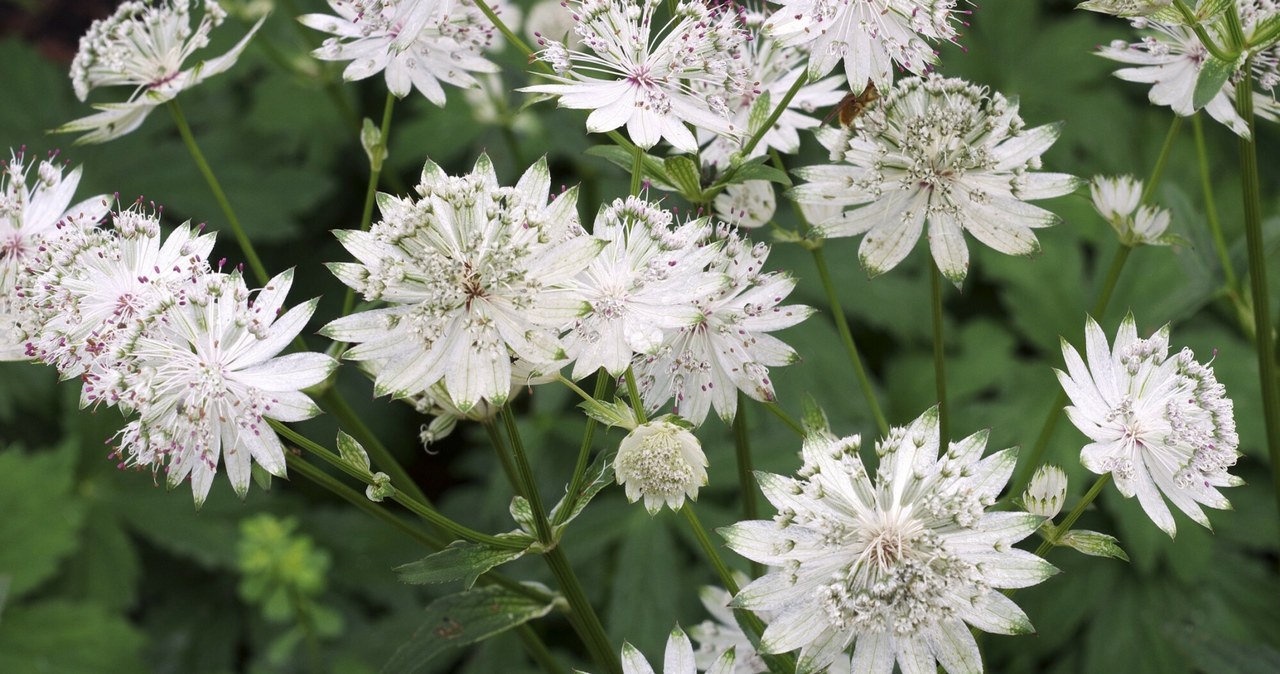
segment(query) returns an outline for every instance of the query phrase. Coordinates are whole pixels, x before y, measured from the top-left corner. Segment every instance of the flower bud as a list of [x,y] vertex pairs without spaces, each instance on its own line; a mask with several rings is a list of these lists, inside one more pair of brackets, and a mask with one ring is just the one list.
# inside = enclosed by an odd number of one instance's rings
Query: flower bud
[[1038,468],[1023,496],[1024,505],[1028,512],[1051,519],[1059,513],[1065,500],[1067,485],[1067,478],[1065,472],[1057,466],[1048,465]]
[[634,503],[643,496],[646,508],[652,516],[665,504],[675,511],[683,506],[685,497],[696,500],[698,489],[707,483],[707,460],[696,437],[685,427],[687,423],[677,417],[668,415],[635,428],[621,443],[613,465],[618,483],[624,486],[628,500]]

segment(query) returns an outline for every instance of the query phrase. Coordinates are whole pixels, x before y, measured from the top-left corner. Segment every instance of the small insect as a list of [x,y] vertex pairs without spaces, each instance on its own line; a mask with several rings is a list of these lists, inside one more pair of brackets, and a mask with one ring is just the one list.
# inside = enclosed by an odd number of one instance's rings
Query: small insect
[[870,105],[881,97],[879,91],[869,79],[866,86],[860,93],[852,91],[845,95],[832,112],[824,119],[824,123],[828,122],[834,117],[838,118],[840,125],[847,127],[852,126],[856,120]]

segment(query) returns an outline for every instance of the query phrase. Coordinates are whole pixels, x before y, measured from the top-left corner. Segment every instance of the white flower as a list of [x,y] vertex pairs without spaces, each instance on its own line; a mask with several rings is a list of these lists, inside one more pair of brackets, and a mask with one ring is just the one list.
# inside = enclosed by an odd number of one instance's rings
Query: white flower
[[1113,346],[1109,348],[1101,328],[1091,317],[1086,327],[1087,366],[1076,350],[1064,341],[1062,346],[1068,372],[1057,371],[1058,378],[1073,404],[1065,409],[1073,424],[1092,441],[1081,450],[1081,463],[1096,474],[1111,473],[1120,492],[1127,498],[1136,494],[1145,512],[1156,525],[1173,537],[1177,528],[1161,494],[1200,525],[1211,526],[1199,504],[1220,510],[1231,506],[1216,488],[1244,484],[1227,472],[1239,455],[1232,401],[1225,394],[1225,388],[1217,382],[1212,368],[1197,363],[1189,348],[1170,358],[1167,325],[1146,339],[1138,339],[1134,317],[1128,314],[1121,325]]
[[1103,176],[1095,176],[1090,185],[1092,199],[1095,209],[1116,231],[1122,244],[1127,246],[1148,245],[1170,245],[1176,238],[1166,233],[1170,220],[1170,213],[1162,208],[1151,206],[1139,206],[1143,183],[1129,176],[1110,178]]
[[170,488],[190,477],[197,507],[205,501],[221,458],[235,492],[243,498],[249,488],[252,461],[274,476],[285,477],[286,467],[283,445],[265,420],[300,421],[314,416],[320,410],[301,390],[324,381],[338,364],[331,357],[313,352],[276,356],[301,332],[316,307],[317,299],[279,314],[292,281],[292,270],[274,277],[250,302],[250,294],[240,274],[209,273],[190,281],[182,303],[173,303],[140,335],[133,349],[134,371],[128,377],[129,396],[140,417],[120,431],[118,450],[125,464],[163,468]]
[[120,375],[138,334],[166,305],[179,301],[191,282],[209,271],[207,257],[214,243],[212,234],[200,235],[184,223],[162,241],[159,216],[145,211],[140,202],[112,214],[112,228],[64,228],[60,236],[47,242],[32,265],[32,277],[23,291],[40,318],[40,327],[28,336],[28,354],[58,368],[64,378],[84,376],[83,404],[103,402],[115,405],[122,393]]
[[688,429],[688,423],[676,417],[668,415],[636,427],[621,442],[613,464],[617,482],[623,485],[629,502],[633,503],[642,498],[649,513],[654,516],[665,504],[676,512],[683,506],[686,497],[696,501],[698,490],[707,483],[707,460],[696,437]]
[[780,653],[801,648],[797,671],[818,672],[853,646],[851,671],[872,674],[890,674],[896,661],[903,672],[933,672],[938,665],[952,674],[983,671],[971,627],[998,634],[1024,634],[1033,631],[1025,613],[997,589],[1033,586],[1057,571],[1047,561],[1012,546],[1036,530],[1044,518],[1024,512],[987,512],[1014,469],[1016,449],[1009,449],[981,458],[988,434],[984,431],[954,443],[939,457],[938,414],[935,406],[905,428],[895,428],[875,448],[880,461],[873,480],[858,455],[859,437],[836,438],[828,433],[810,434],[803,443],[804,465],[796,478],[756,473],[763,492],[779,511],[773,521],[747,521],[721,530],[730,548],[750,559],[777,568],[742,589],[734,599],[733,607],[775,612],[759,643],[763,652]]
[[789,364],[799,359],[792,348],[767,333],[794,326],[812,314],[812,308],[800,305],[779,306],[795,286],[795,280],[784,274],[762,272],[770,249],[765,243],[752,244],[735,231],[723,225],[719,229],[723,247],[712,268],[729,276],[729,285],[714,293],[693,300],[703,317],[695,325],[674,331],[656,351],[633,362],[644,402],[650,411],[655,411],[674,397],[674,411],[699,426],[713,405],[722,420],[731,420],[736,412],[738,389],[759,401],[774,401],[774,390],[767,368]]
[[77,97],[84,102],[92,89],[105,86],[129,86],[134,88],[127,102],[93,105],[100,112],[62,125],[56,132],[89,132],[77,139],[77,143],[100,143],[125,135],[138,127],[154,108],[173,99],[181,92],[231,68],[265,19],[260,19],[238,44],[221,56],[199,62],[183,71],[183,63],[196,51],[208,45],[210,31],[224,21],[226,14],[215,0],[203,0],[204,13],[195,29],[191,27],[190,0],[146,0],[123,2],[112,16],[95,21],[80,42],[79,50],[72,64],[71,77]]
[[[79,167],[64,175],[64,167],[55,164],[56,152],[37,165],[33,157],[29,163],[24,149],[11,153],[10,162],[0,162],[0,361],[24,360],[29,357],[25,350],[26,334],[37,317],[24,297],[19,295],[19,288],[30,283],[27,276],[41,246],[48,240],[58,237],[63,229],[93,227],[107,213],[111,199],[106,195],[97,195],[71,206],[71,201],[82,175]],[[34,175],[30,175],[32,166],[36,167]]]
[[335,35],[312,53],[317,59],[328,61],[351,61],[342,74],[346,81],[362,80],[383,71],[389,91],[402,99],[414,88],[437,106],[444,106],[446,98],[441,82],[463,88],[478,87],[472,72],[493,73],[499,69],[482,55],[491,42],[494,30],[482,13],[469,0],[328,0],[337,15],[309,14],[297,18],[310,28]]
[[1045,465],[1038,468],[1022,497],[1023,504],[1029,512],[1052,520],[1060,512],[1065,500],[1068,483],[1066,473],[1059,466]]
[[[1114,76],[1127,81],[1152,84],[1148,99],[1155,105],[1168,106],[1179,116],[1188,116],[1195,112],[1192,98],[1202,65],[1212,57],[1190,27],[1137,17],[1133,22],[1135,28],[1151,30],[1151,34],[1134,43],[1116,40],[1096,51],[1100,56],[1133,66],[1117,70]],[[1235,80],[1242,75],[1238,71],[1223,84],[1222,88],[1203,108],[1208,114],[1240,136],[1248,137],[1248,124],[1235,112]],[[1254,56],[1252,75],[1263,90],[1270,91],[1280,82],[1275,49]],[[1246,37],[1251,35],[1257,24],[1275,11],[1273,6],[1268,10],[1269,0],[1238,0]],[[1254,113],[1263,120],[1276,121],[1280,116],[1280,106],[1271,95],[1254,92]],[[1227,31],[1223,12],[1218,12],[1218,19],[1207,27],[1209,36],[1222,45]]]
[[521,91],[556,95],[561,107],[592,110],[585,123],[589,132],[602,133],[626,126],[632,142],[647,150],[663,138],[683,152],[696,153],[699,145],[685,123],[719,134],[735,136],[742,132],[733,122],[728,98],[741,95],[752,86],[737,55],[748,35],[730,6],[687,0],[680,2],[670,23],[655,32],[651,20],[660,0],[573,0],[566,5],[572,8],[576,33],[586,50],[572,49],[551,37],[540,37],[538,57],[552,66],[554,83],[525,87]]
[[[720,587],[705,586],[700,589],[699,596],[701,602],[714,619],[704,621],[688,630],[690,635],[699,645],[694,654],[696,664],[700,667],[707,667],[727,651],[732,650],[735,654],[733,674],[762,674],[769,671],[768,665],[756,650],[738,623],[729,607],[733,596]],[[848,659],[838,659],[826,670],[826,674],[850,674]],[[768,612],[756,613],[766,624],[773,616]],[[738,583],[746,585],[745,575]]]
[[[677,625],[670,634],[665,649],[662,674],[697,674],[698,668],[695,662],[692,645],[687,635]],[[641,652],[629,643],[624,642],[622,653],[622,666],[624,674],[656,674]],[[706,670],[706,674],[733,674],[734,652],[730,649],[720,657]]]
[[787,45],[805,45],[810,52],[808,74],[814,80],[827,74],[842,60],[849,85],[859,91],[870,81],[883,90],[892,83],[894,66],[916,74],[922,74],[937,61],[937,53],[927,41],[952,41],[958,36],[955,26],[958,20],[955,14],[968,13],[955,9],[956,0],[781,0],[781,5],[765,24],[765,34],[775,38]]
[[717,217],[726,222],[738,227],[753,229],[763,226],[771,220],[776,210],[776,200],[773,184],[768,181],[746,181],[729,185],[715,199],[713,204]]
[[375,392],[401,398],[423,393],[442,379],[458,410],[466,412],[483,400],[499,405],[507,400],[512,379],[512,355],[543,365],[564,358],[558,332],[588,309],[586,302],[566,286],[598,253],[605,243],[584,234],[576,218],[576,187],[547,203],[551,182],[545,159],[533,164],[514,187],[500,187],[488,156],[481,155],[471,174],[452,178],[433,162],[426,163],[416,199],[380,195],[379,204],[383,218],[368,231],[339,231],[338,239],[360,262],[330,264],[333,273],[369,300],[384,300],[389,306],[337,319],[321,330],[327,337],[356,344],[343,357],[365,363],[376,375]]
[[796,174],[810,181],[793,189],[793,197],[801,203],[823,203],[834,206],[860,206],[835,217],[813,223],[822,235],[832,237],[866,235],[858,251],[863,268],[873,277],[894,268],[914,246],[927,222],[930,251],[940,271],[959,287],[969,268],[969,254],[963,231],[1005,254],[1028,255],[1040,250],[1032,229],[1054,225],[1060,218],[1025,201],[1060,196],[1076,189],[1076,178],[1064,174],[1039,172],[1041,155],[1058,138],[1058,124],[1025,129],[1016,102],[961,80],[932,75],[902,80],[862,115],[858,130],[822,129],[817,137],[831,152],[832,164],[801,168]]
[[591,308],[575,322],[565,339],[567,355],[576,360],[572,376],[578,380],[601,368],[616,377],[626,370],[635,354],[648,354],[661,345],[668,331],[692,326],[703,317],[692,299],[723,288],[723,277],[705,271],[718,252],[716,247],[702,245],[712,229],[707,219],[694,220],[672,229],[673,215],[634,195],[602,207],[592,229],[593,236],[609,241],[602,252],[574,281],[575,288]]

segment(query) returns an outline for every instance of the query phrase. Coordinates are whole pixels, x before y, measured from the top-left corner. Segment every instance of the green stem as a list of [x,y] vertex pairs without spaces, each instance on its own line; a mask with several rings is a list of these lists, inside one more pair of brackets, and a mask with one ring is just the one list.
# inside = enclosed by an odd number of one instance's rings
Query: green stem
[[631,173],[630,188],[630,194],[634,196],[640,194],[642,181],[641,179],[643,167],[644,151],[637,146],[632,146],[633,162]]
[[[757,486],[754,479],[749,431],[746,416],[748,397],[739,390],[738,397],[738,409],[733,421],[733,430],[741,497],[743,501],[743,511],[744,519],[749,521],[759,519],[758,506],[756,496]],[[752,561],[752,571],[754,576],[760,576],[765,571],[762,564]]]
[[[371,162],[369,179],[367,185],[360,226],[360,230],[367,232],[371,225],[372,215],[383,162],[385,160],[393,109],[396,98],[394,94],[388,92],[384,106],[379,139],[377,146],[370,149],[377,160]],[[342,315],[347,317],[352,311],[355,304],[355,290],[349,286],[345,293]]]
[[1094,483],[1082,499],[1055,529],[1051,539],[1043,541],[1034,553],[1043,558],[1048,552],[1056,546],[1061,535],[1069,531],[1090,504],[1094,501],[1111,478],[1110,472],[1101,475]]
[[802,73],[782,98],[774,107],[770,115],[742,148],[741,155],[745,158],[749,157],[763,137],[774,125],[798,93],[808,82],[808,73]]
[[527,56],[532,56],[535,52],[520,38],[501,20],[490,6],[483,0],[474,0],[474,3],[488,19],[499,31],[509,43],[513,45]]
[[[1248,125],[1250,134],[1239,139],[1240,162],[1243,184],[1243,202],[1250,285],[1256,340],[1257,357],[1261,382],[1265,427],[1277,508],[1280,509],[1280,390],[1278,386],[1273,327],[1269,313],[1270,305],[1266,268],[1266,253],[1262,228],[1261,199],[1258,170],[1252,83],[1251,77],[1244,77],[1236,84],[1236,104],[1238,112]],[[1246,62],[1244,72],[1248,73],[1250,64]]]
[[870,380],[864,367],[846,316],[843,310],[823,252],[821,248],[816,248],[811,251],[841,340],[852,363],[862,392],[881,435],[888,436],[889,426],[877,400]]
[[523,488],[523,496],[529,501],[539,541],[545,546],[554,546],[555,542],[542,500],[516,423],[509,406],[504,406],[501,413],[510,443],[511,451],[515,461],[516,475]]
[[506,444],[496,424],[492,420],[483,424],[498,457],[503,471],[506,478],[518,495],[528,498],[521,486],[517,473],[510,456],[506,448]]
[[1183,117],[1175,115],[1161,147],[1161,149],[1141,196],[1141,204],[1149,204],[1161,180],[1171,154],[1172,148],[1183,121]]
[[417,500],[429,505],[432,504],[407,471],[390,451],[371,430],[332,385],[319,398],[328,412],[336,418],[341,426],[351,434],[367,451],[376,467],[389,475],[399,488],[407,492]]
[[259,284],[266,285],[270,278],[250,241],[216,177],[199,147],[179,104],[176,99],[168,101],[168,107],[182,138],[230,225],[240,247],[249,265]]
[[[740,588],[731,571],[710,539],[705,528],[691,506],[687,501],[681,511],[695,538],[727,591],[732,595],[738,595]],[[734,613],[745,628],[748,638],[754,646],[759,646],[759,640],[765,629],[764,623],[753,613],[744,609],[735,609]],[[770,666],[770,672],[795,672],[795,661],[789,654],[769,655],[760,652],[762,656]]]
[[1192,9],[1186,4],[1185,0],[1174,0],[1174,4],[1188,26],[1192,28],[1199,40],[1214,57],[1224,61],[1234,62],[1234,57],[1230,56],[1218,45],[1209,36]]
[[1239,281],[1230,259],[1213,192],[1212,181],[1203,129],[1202,115],[1198,112],[1191,117],[1200,171],[1201,184],[1207,218],[1213,237],[1216,251],[1223,269],[1228,288],[1233,294],[1238,296],[1240,288]]
[[638,388],[632,367],[628,366],[624,375],[629,397],[631,401],[632,410],[636,417],[638,425],[642,425],[648,422],[648,418],[644,409],[644,404]]
[[[582,491],[590,456],[590,452],[594,435],[598,423],[593,417],[588,417],[586,426],[574,470],[567,493],[575,503]],[[605,395],[610,378],[605,370],[599,370],[596,376],[596,382],[593,400],[598,400]],[[566,503],[566,507],[557,512],[553,524],[557,526],[563,524],[573,510],[572,504]],[[581,394],[586,395],[583,391],[572,382],[565,379],[569,386]]]
[[564,667],[550,652],[535,630],[528,623],[523,623],[516,628],[516,633],[523,643],[531,658],[548,674],[569,674]]
[[792,417],[784,410],[774,402],[766,402],[762,405],[782,421],[797,434],[803,436],[804,434],[804,429],[802,425]]
[[[524,549],[527,547],[517,541],[499,538],[473,530],[450,519],[427,505],[409,496],[403,491],[396,489],[390,498],[434,526],[457,538],[501,549]],[[269,424],[282,436],[343,472],[367,485],[374,485],[373,476],[366,470],[357,469],[329,450],[278,421],[268,419]]]
[[931,284],[933,349],[933,356],[935,376],[935,387],[939,408],[939,436],[940,444],[944,452],[949,445],[949,411],[946,386],[944,334],[941,287],[941,272],[934,265],[930,265],[929,273]]
[[287,465],[290,470],[308,479],[369,515],[393,527],[429,548],[437,551],[447,544],[430,533],[417,528],[371,501],[364,495],[356,492],[344,484],[298,456],[286,453]]

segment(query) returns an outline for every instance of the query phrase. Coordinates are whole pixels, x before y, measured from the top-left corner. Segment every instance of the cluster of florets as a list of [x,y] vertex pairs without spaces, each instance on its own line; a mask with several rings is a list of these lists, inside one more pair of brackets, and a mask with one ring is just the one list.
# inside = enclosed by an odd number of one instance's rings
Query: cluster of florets
[[1156,206],[1140,204],[1144,183],[1129,176],[1110,178],[1103,176],[1095,176],[1090,185],[1092,201],[1096,210],[1115,230],[1122,244],[1127,246],[1148,245],[1169,245],[1178,239],[1167,232],[1172,217],[1168,210]]
[[83,379],[81,405],[114,406],[137,416],[116,436],[116,452],[123,466],[145,466],[164,473],[170,487],[190,478],[197,505],[205,500],[220,461],[224,462],[233,487],[242,497],[247,492],[254,460],[273,475],[285,475],[284,449],[267,420],[296,421],[313,416],[319,410],[300,390],[324,381],[337,363],[327,356],[307,352],[277,356],[302,330],[314,309],[314,301],[279,315],[293,273],[280,274],[253,297],[239,273],[226,274],[212,268],[207,259],[214,237],[184,224],[163,238],[159,212],[139,202],[111,214],[112,227],[96,227],[98,215],[88,222],[68,216],[44,233],[34,254],[26,256],[15,294],[29,320],[21,324],[25,356],[55,366],[63,377]]

